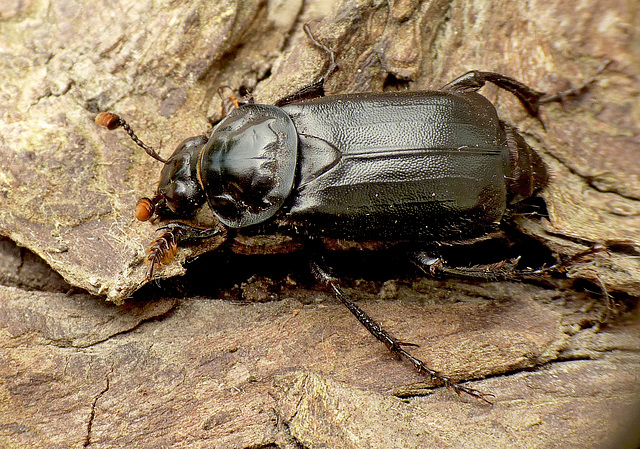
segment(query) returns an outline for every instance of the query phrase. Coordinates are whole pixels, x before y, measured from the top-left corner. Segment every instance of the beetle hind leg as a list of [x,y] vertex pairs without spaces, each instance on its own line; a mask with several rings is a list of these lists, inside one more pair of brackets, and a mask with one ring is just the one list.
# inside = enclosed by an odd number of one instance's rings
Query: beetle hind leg
[[546,94],[531,88],[517,80],[495,72],[470,71],[442,87],[442,91],[465,92],[475,91],[481,88],[488,82],[492,83],[516,96],[531,116],[538,116],[540,101]]
[[486,82],[490,82],[516,96],[531,116],[537,117],[540,105],[552,102],[563,102],[566,98],[578,96],[584,92],[613,61],[611,60],[605,60],[597,70],[595,74],[576,87],[560,92],[553,94],[548,94],[536,90],[513,78],[494,72],[486,72],[474,70],[466,73],[442,87],[441,90],[455,92],[466,92],[475,91],[484,86]]
[[600,66],[593,75],[584,81],[579,85],[560,92],[545,96],[539,100],[539,104],[544,104],[552,102],[557,102],[564,103],[569,98],[580,96],[582,94],[596,81],[598,76],[610,66],[614,61],[607,58]]
[[332,290],[334,294],[372,335],[387,346],[390,351],[400,357],[410,362],[418,372],[429,377],[438,383],[454,391],[459,395],[465,394],[485,402],[491,404],[489,399],[492,395],[460,384],[434,370],[429,368],[421,361],[406,351],[404,347],[417,345],[403,342],[392,336],[355,303],[349,297],[342,289],[337,279],[331,276],[314,261],[311,261],[312,272],[318,281]]
[[421,251],[417,251],[409,254],[411,262],[428,275],[432,277],[452,277],[460,279],[483,282],[509,281],[527,279],[531,280],[540,279],[552,269],[549,267],[543,267],[539,269],[529,269],[517,268],[521,257],[507,259],[494,263],[466,267],[448,266],[440,257],[432,257],[426,253]]

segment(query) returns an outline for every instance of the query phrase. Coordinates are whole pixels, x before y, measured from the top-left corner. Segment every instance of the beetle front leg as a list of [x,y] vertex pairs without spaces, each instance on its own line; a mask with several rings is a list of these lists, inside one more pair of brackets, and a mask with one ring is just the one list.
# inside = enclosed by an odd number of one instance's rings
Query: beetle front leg
[[491,404],[488,398],[494,395],[481,392],[477,390],[458,384],[449,378],[426,366],[423,362],[412,355],[403,348],[407,346],[418,346],[410,343],[403,342],[392,336],[346,295],[339,284],[337,279],[331,276],[314,261],[311,261],[311,268],[314,275],[318,281],[331,289],[335,295],[373,336],[383,343],[393,353],[409,361],[415,368],[420,373],[427,376],[446,387],[451,389],[459,395],[463,393]]
[[158,235],[149,245],[147,252],[146,260],[149,264],[146,276],[146,281],[152,281],[154,270],[157,265],[165,265],[172,261],[177,252],[178,244],[191,243],[221,236],[224,240],[221,244],[227,239],[228,233],[228,229],[224,226],[220,224],[213,228],[198,228],[179,222],[172,222],[157,229]]

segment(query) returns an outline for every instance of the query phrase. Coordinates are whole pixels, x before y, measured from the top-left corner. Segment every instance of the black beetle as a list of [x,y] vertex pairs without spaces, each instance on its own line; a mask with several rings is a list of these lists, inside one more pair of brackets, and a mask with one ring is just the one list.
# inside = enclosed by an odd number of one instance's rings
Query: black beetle
[[[335,69],[331,51],[332,65],[321,81],[271,106],[251,103],[238,106],[215,126],[210,137],[200,136],[185,140],[166,162],[154,149],[141,143],[125,122],[114,114],[101,113],[95,121],[112,129],[122,125],[135,142],[155,158],[165,163],[155,199],[141,199],[135,212],[138,219],[147,220],[154,214],[188,219],[207,202],[220,223],[213,229],[200,229],[174,220],[158,229],[163,233],[150,244],[148,280],[152,278],[155,265],[172,260],[179,243],[192,243],[276,220],[301,233],[311,244],[318,236],[359,240],[427,242],[472,240],[495,230],[509,206],[531,196],[547,182],[547,172],[542,161],[514,128],[500,120],[492,103],[476,91],[489,81],[515,95],[532,116],[537,116],[539,104],[564,98],[562,94],[547,96],[507,76],[491,72],[471,71],[436,91],[350,94],[307,99],[321,92],[323,79]],[[343,292],[336,280],[312,260],[312,270],[319,281],[324,282],[370,332],[394,352],[409,360],[418,370],[459,393],[463,392],[488,402],[486,394],[458,384],[423,364],[404,349],[407,344],[389,335]],[[418,253],[417,262],[431,271],[444,268],[441,260]],[[471,269],[455,269],[448,273],[481,277]],[[563,93],[571,96],[593,80],[578,88]],[[315,44],[327,50],[310,36]]]

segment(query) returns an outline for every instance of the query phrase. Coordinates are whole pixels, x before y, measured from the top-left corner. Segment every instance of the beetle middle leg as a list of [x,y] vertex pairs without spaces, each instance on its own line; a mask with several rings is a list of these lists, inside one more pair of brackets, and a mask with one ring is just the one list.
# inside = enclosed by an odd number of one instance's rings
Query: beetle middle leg
[[308,22],[303,27],[303,28],[308,37],[315,46],[326,53],[329,57],[329,66],[321,77],[316,81],[299,89],[293,93],[277,101],[274,105],[280,107],[292,103],[325,96],[324,85],[327,79],[338,67],[335,58],[335,51],[319,42],[312,33]]
[[311,265],[312,272],[318,281],[332,290],[337,299],[341,301],[358,320],[375,338],[384,343],[391,352],[410,362],[418,372],[429,377],[444,386],[455,391],[458,395],[465,394],[481,400],[489,404],[492,404],[488,398],[493,396],[492,394],[484,393],[475,389],[458,384],[451,379],[428,367],[423,362],[412,355],[404,348],[407,346],[417,346],[417,345],[400,341],[391,335],[386,331],[351,299],[342,289],[337,279],[329,275],[326,271],[322,269],[318,263],[312,260]]

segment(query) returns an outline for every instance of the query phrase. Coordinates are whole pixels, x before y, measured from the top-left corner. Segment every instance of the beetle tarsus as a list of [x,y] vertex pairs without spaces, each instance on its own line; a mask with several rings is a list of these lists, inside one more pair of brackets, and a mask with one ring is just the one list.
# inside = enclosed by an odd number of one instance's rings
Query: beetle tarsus
[[612,64],[614,60],[606,59],[600,66],[592,76],[584,81],[579,85],[557,93],[551,94],[540,99],[538,104],[544,104],[554,102],[560,102],[562,105],[567,99],[581,95],[597,80],[598,76]]
[[337,69],[337,64],[335,58],[335,51],[321,43],[317,40],[311,31],[310,27],[309,22],[304,24],[303,28],[305,32],[314,45],[321,50],[327,53],[330,59],[329,65],[327,69],[320,79],[322,82],[326,81],[331,74]]
[[488,398],[494,396],[455,382],[449,378],[430,368],[403,348],[403,346],[418,346],[403,342],[392,336],[355,303],[349,297],[342,289],[337,279],[331,276],[314,261],[311,261],[311,270],[318,281],[331,289],[336,297],[341,301],[358,320],[374,337],[383,343],[393,353],[409,361],[415,368],[420,373],[429,377],[436,382],[449,389],[453,390],[459,395],[465,394],[485,402],[491,404]]
[[484,282],[507,281],[516,279],[531,278],[537,278],[543,273],[539,270],[521,269],[517,268],[520,258],[515,258],[503,260],[492,264],[476,265],[469,267],[455,267],[447,266],[441,258],[435,258],[430,256],[424,252],[419,251],[410,254],[411,261],[426,274],[432,277],[453,277],[457,278]]
[[609,252],[607,246],[600,244],[594,244],[589,248],[567,257],[562,258],[555,264],[545,269],[545,272],[549,271],[560,272],[565,272],[567,268],[579,263],[583,263],[591,260],[593,255],[604,252],[608,254]]

